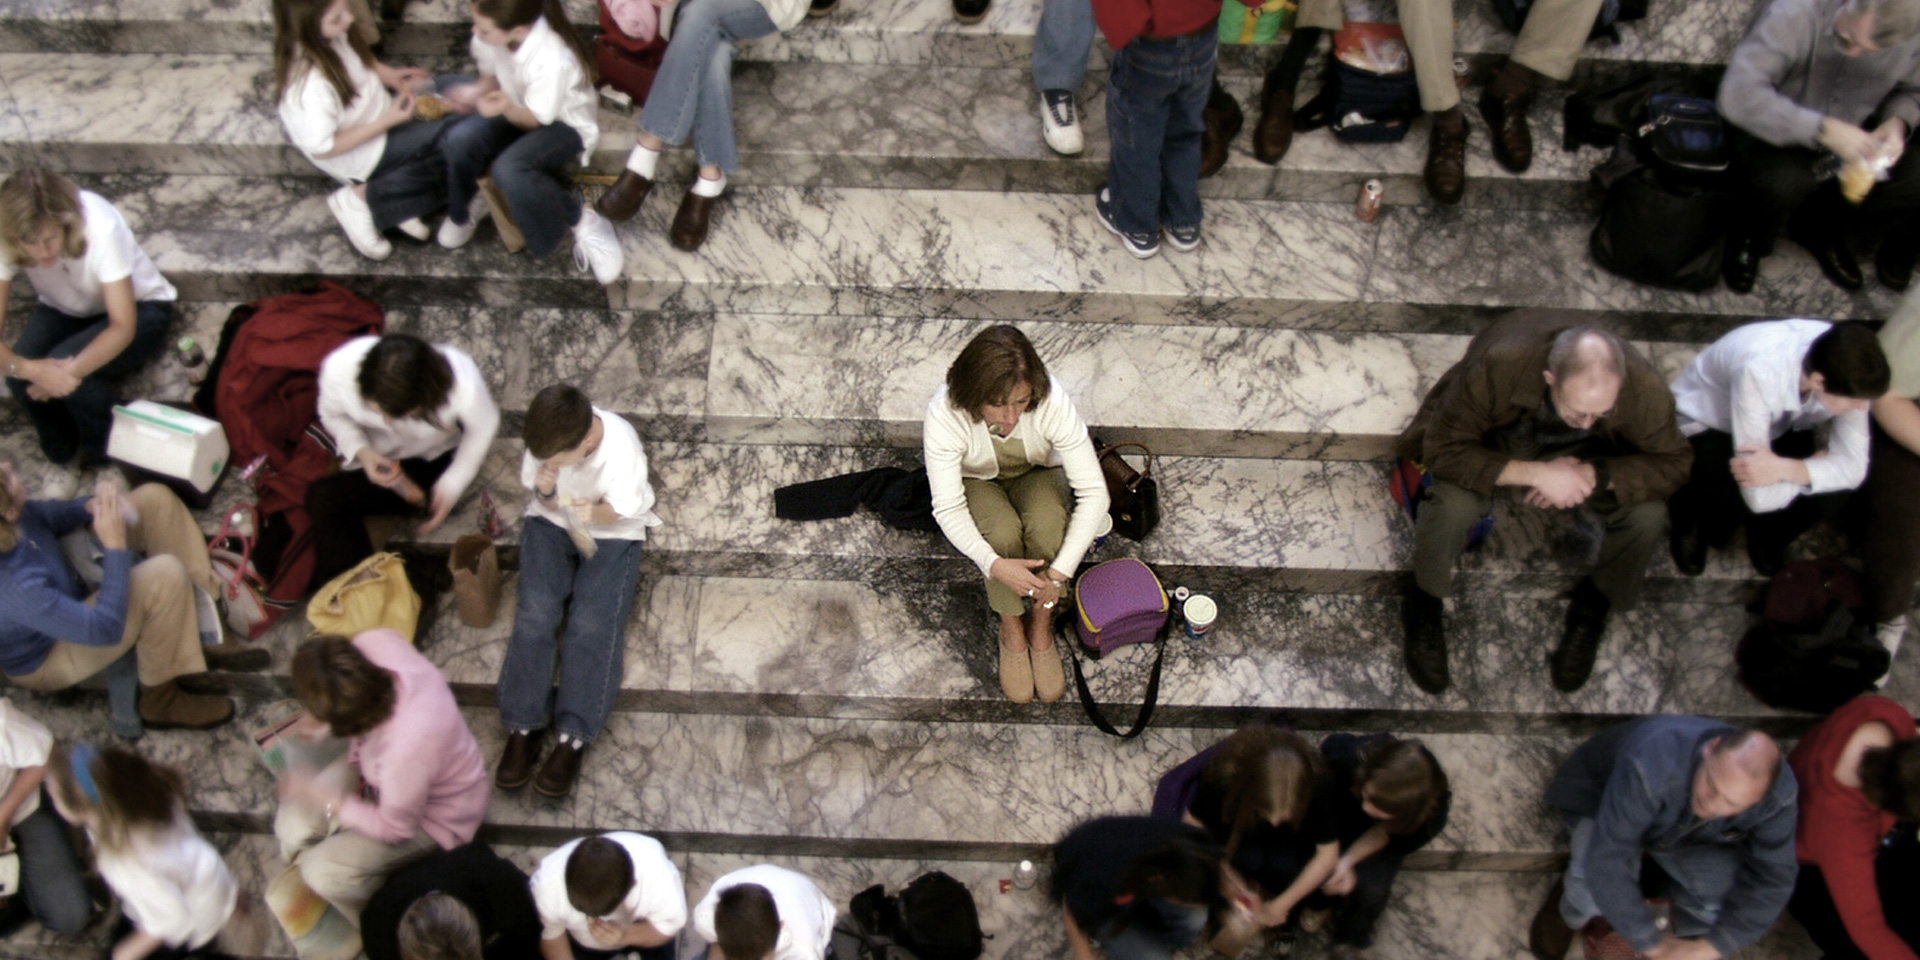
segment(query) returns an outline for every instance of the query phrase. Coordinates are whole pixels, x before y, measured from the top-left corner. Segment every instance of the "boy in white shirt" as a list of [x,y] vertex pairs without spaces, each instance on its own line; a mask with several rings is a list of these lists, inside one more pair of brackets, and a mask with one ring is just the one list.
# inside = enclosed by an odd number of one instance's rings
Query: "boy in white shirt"
[[[509,736],[495,776],[501,789],[518,789],[531,779],[535,790],[552,798],[568,795],[578,775],[582,754],[603,728],[623,676],[624,637],[647,529],[658,525],[644,451],[635,429],[619,415],[594,408],[584,394],[571,386],[555,385],[542,390],[529,405],[523,433],[526,445],[521,482],[532,492],[524,523],[515,625],[499,683],[499,705]],[[537,734],[552,724],[559,739],[537,776],[532,771],[541,749]],[[556,660],[560,674],[557,694],[552,692]],[[566,641],[557,643],[564,611]]]
[[545,960],[599,960],[635,948],[645,960],[672,960],[674,939],[686,923],[686,900],[679,873],[657,840],[637,833],[613,832],[570,842],[545,857],[530,880],[542,924],[541,952]]
[[1672,556],[1678,569],[1690,577],[1702,573],[1708,546],[1725,547],[1737,529],[1746,526],[1748,554],[1757,572],[1770,576],[1779,570],[1789,544],[1819,520],[1836,517],[1848,494],[1865,479],[1869,449],[1868,408],[1889,389],[1890,367],[1874,333],[1861,324],[1791,319],[1749,324],[1736,329],[1702,351],[1673,383],[1678,424],[1695,450],[1691,476],[1670,502]]
[[763,863],[719,877],[694,910],[693,927],[711,945],[701,960],[823,960],[829,948],[836,911],[833,902],[808,878],[795,871]]

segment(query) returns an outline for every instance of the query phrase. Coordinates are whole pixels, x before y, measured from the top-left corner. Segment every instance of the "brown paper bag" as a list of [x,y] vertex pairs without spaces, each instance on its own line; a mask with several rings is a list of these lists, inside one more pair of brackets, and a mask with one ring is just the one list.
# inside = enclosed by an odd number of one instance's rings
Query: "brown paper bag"
[[490,177],[480,177],[478,185],[489,207],[502,242],[509,253],[518,253],[527,246],[524,235],[515,222],[505,195]]
[[492,539],[482,534],[467,534],[458,539],[449,557],[460,620],[466,625],[484,628],[492,625],[497,614],[501,591],[501,580],[496,547]]

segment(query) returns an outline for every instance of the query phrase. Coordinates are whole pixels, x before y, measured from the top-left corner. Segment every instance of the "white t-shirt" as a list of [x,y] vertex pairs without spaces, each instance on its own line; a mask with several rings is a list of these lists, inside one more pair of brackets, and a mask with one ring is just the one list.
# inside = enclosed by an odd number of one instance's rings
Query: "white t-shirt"
[[[11,789],[20,770],[46,765],[53,740],[49,730],[40,722],[21,712],[6,699],[0,697],[0,796]],[[8,826],[15,826],[39,809],[40,790],[36,789],[28,795],[17,809]]]
[[454,378],[445,406],[434,412],[440,426],[415,417],[388,419],[368,406],[359,391],[358,378],[362,363],[379,338],[367,335],[342,344],[326,357],[320,370],[318,412],[323,425],[334,438],[347,469],[359,469],[355,456],[364,446],[389,459],[432,459],[457,448],[454,458],[435,488],[457,499],[478,474],[498,427],[499,414],[478,366],[465,352],[446,344],[434,346],[449,362]]
[[823,960],[830,943],[836,909],[832,901],[808,878],[796,872],[767,863],[736,871],[719,878],[694,910],[693,923],[696,932],[710,943],[715,941],[714,915],[719,895],[731,887],[746,884],[757,884],[768,890],[772,897],[781,925],[774,953],[774,960]]
[[532,24],[529,34],[516,51],[485,43],[475,37],[470,43],[470,51],[481,74],[496,76],[502,90],[516,103],[524,107],[544,125],[559,121],[577,130],[583,144],[582,165],[587,164],[600,136],[597,120],[597,94],[588,83],[583,65],[563,38],[541,17]]
[[17,267],[8,257],[0,256],[0,281],[12,281],[17,271],[24,272],[40,301],[74,318],[98,317],[106,312],[103,285],[131,277],[135,302],[175,301],[178,294],[140,247],[122,216],[110,202],[89,190],[79,190],[79,195],[87,249],[79,259],[62,258],[52,267]]
[[[649,923],[664,936],[675,937],[687,922],[685,893],[678,871],[657,839],[631,832],[610,832],[602,836],[623,846],[632,861],[635,884],[616,910],[606,918],[622,924]],[[553,940],[569,934],[582,945],[597,950],[614,950],[616,945],[600,943],[591,933],[589,918],[571,905],[565,881],[566,862],[581,841],[573,840],[544,857],[530,880],[534,899],[542,921],[542,939]]]
[[618,415],[595,407],[592,411],[603,427],[603,437],[598,449],[578,464],[560,469],[556,489],[555,506],[550,506],[533,492],[541,463],[530,453],[524,454],[521,482],[530,492],[527,513],[544,518],[565,529],[574,521],[568,507],[572,502],[595,503],[603,499],[622,517],[612,524],[589,524],[585,531],[594,539],[646,540],[647,529],[662,523],[652,510],[656,498],[649,484],[647,462],[639,436],[630,423]]
[[100,875],[122,902],[126,913],[138,928],[174,947],[193,948],[209,942],[226,924],[236,905],[236,883],[217,850],[196,832],[182,812],[180,819],[162,831],[137,831],[129,837],[129,849],[119,851],[107,850],[95,841]]
[[319,68],[304,60],[290,68],[297,76],[288,84],[279,106],[279,114],[291,142],[317,167],[341,183],[364,181],[371,175],[384,153],[387,138],[384,132],[348,152],[323,159],[317,155],[333,151],[337,132],[372,122],[392,106],[392,96],[343,36],[330,42],[334,52],[343,63],[349,82],[357,93],[351,104],[343,104],[338,92]]

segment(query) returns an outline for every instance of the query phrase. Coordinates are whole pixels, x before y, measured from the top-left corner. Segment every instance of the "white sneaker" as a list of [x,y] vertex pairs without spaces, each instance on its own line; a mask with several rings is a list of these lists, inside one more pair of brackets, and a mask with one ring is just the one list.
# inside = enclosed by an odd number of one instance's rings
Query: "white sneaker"
[[1042,93],[1040,108],[1044,139],[1050,149],[1064,155],[1078,155],[1084,148],[1084,140],[1077,110],[1072,92],[1065,90],[1047,90]]
[[580,270],[590,269],[597,281],[604,286],[612,284],[622,276],[624,265],[624,254],[618,237],[612,223],[589,208],[583,207],[581,220],[573,229],[575,263]]
[[1876,629],[1876,638],[1882,646],[1887,649],[1890,659],[1890,666],[1888,672],[1876,681],[1876,687],[1884,689],[1891,678],[1891,659],[1898,652],[1908,628],[1907,615],[1903,614],[1896,619],[1879,624]]
[[397,229],[416,240],[421,241],[427,241],[433,238],[433,231],[421,218],[415,217],[397,225]]
[[358,195],[352,187],[343,187],[329,195],[327,202],[329,208],[342,227],[352,245],[363,255],[376,261],[387,259],[392,253],[391,245],[375,226],[372,213],[365,200]]
[[466,225],[456,224],[451,217],[443,221],[438,229],[437,242],[446,249],[458,249],[466,245],[472,238],[480,221],[490,214],[491,210],[485,199],[484,195],[477,191],[469,205],[469,217]]
[[48,465],[41,471],[32,487],[31,492],[35,499],[65,501],[77,497],[85,486],[86,479],[79,470],[57,465]]

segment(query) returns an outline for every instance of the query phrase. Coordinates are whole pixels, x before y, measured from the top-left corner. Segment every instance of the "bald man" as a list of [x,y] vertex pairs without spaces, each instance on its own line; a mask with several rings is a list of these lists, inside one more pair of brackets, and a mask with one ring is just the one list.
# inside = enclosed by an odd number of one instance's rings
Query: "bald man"
[[1547,510],[1592,509],[1605,519],[1606,531],[1593,572],[1574,587],[1561,640],[1549,659],[1551,679],[1560,691],[1578,690],[1588,679],[1612,609],[1628,609],[1637,602],[1648,563],[1667,533],[1666,501],[1687,478],[1693,452],[1676,424],[1674,401],[1654,365],[1611,333],[1521,313],[1496,322],[1470,341],[1465,356],[1435,384],[1397,444],[1398,457],[1419,464],[1433,477],[1417,507],[1414,559],[1415,582],[1402,605],[1407,670],[1418,687],[1436,695],[1446,690],[1450,679],[1442,611],[1456,562],[1474,525],[1491,510],[1496,487],[1520,487],[1525,504]]
[[[1798,785],[1777,744],[1764,733],[1701,717],[1657,716],[1630,722],[1601,734],[1575,750],[1547,790],[1546,802],[1564,815],[1571,834],[1571,862],[1534,919],[1528,943],[1539,960],[1563,960],[1575,932],[1602,918],[1649,960],[1718,960],[1757,940],[1772,926],[1792,894],[1797,871],[1794,848]],[[1642,856],[1650,856],[1670,879],[1673,924],[1663,932],[1646,906],[1640,880]]]

